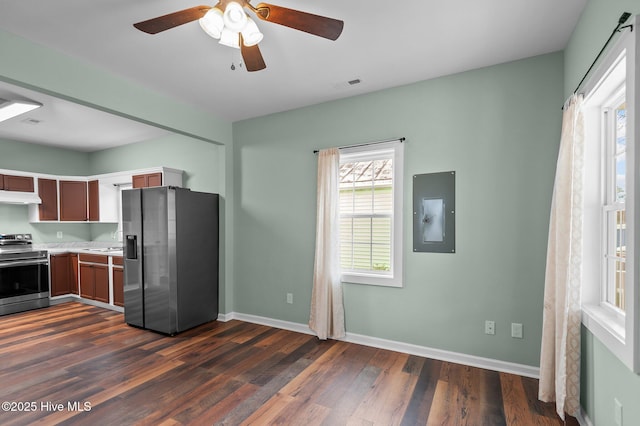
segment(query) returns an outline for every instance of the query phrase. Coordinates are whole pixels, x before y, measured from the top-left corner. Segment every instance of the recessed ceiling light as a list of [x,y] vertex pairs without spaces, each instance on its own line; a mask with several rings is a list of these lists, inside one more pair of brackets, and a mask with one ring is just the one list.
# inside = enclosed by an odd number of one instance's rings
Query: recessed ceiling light
[[0,99],[0,122],[7,120],[30,111],[37,108],[41,107],[43,105],[36,103],[32,102],[20,101],[12,101]]

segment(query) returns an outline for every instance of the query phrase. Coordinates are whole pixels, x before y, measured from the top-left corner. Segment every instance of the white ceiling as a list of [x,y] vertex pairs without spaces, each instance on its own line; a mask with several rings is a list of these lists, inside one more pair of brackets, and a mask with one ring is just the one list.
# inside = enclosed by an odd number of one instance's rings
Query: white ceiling
[[[396,3],[377,0],[272,0],[274,4],[343,20],[344,30],[338,41],[331,41],[271,23],[255,19],[264,36],[260,49],[267,65],[267,70],[250,73],[238,66],[241,61],[240,51],[220,45],[202,31],[197,23],[193,22],[155,35],[146,34],[134,29],[133,23],[202,4],[193,0],[56,0],[3,0],[0,4],[0,28],[35,42],[76,57],[228,120],[235,121],[291,109],[560,50],[565,47],[587,0],[451,0],[408,0]],[[361,84],[351,86],[346,82],[358,78]]]
[[24,142],[41,144],[89,152],[147,140],[166,135],[166,131],[125,118],[74,103],[42,93],[14,86],[0,81],[0,99],[11,100],[28,100],[40,103],[42,107],[0,123],[0,138]]

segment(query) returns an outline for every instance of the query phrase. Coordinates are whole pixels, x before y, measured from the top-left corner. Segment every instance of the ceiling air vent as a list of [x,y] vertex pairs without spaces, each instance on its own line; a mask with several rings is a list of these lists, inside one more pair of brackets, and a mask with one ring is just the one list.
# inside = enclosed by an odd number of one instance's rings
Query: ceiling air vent
[[334,85],[334,88],[340,90],[348,89],[352,87],[361,83],[362,82],[360,78],[355,78],[350,80],[341,82]]
[[33,125],[41,124],[42,120],[40,120],[32,118],[27,118],[21,121],[24,122],[22,123]]

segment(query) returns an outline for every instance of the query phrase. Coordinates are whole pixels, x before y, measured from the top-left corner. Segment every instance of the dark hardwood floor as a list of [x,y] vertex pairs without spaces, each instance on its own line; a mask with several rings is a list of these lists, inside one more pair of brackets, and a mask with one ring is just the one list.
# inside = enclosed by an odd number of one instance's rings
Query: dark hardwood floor
[[[66,303],[44,309],[0,317],[0,401],[6,401],[0,414],[0,425],[64,424],[113,425],[143,424],[148,425],[278,424],[287,425],[562,425],[552,405],[537,401],[537,380],[338,341],[320,341],[312,336],[239,321],[213,322],[172,337],[126,326],[120,313],[78,303]],[[578,425],[574,418],[566,424]]]

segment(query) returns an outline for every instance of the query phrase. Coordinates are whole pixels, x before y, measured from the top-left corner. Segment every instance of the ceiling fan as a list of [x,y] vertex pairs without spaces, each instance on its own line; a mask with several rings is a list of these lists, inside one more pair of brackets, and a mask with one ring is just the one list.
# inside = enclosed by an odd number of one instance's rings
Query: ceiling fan
[[247,14],[244,9],[249,9],[261,20],[279,24],[287,27],[335,41],[340,35],[344,25],[343,21],[283,7],[260,2],[257,6],[250,5],[250,0],[219,0],[215,6],[200,5],[133,24],[135,28],[149,34],[155,34],[193,21],[198,20],[203,30],[212,37],[219,39],[221,44],[240,49],[243,60],[248,71],[257,71],[267,68],[258,46],[263,37],[256,24]]

